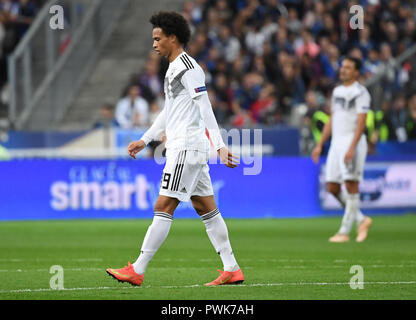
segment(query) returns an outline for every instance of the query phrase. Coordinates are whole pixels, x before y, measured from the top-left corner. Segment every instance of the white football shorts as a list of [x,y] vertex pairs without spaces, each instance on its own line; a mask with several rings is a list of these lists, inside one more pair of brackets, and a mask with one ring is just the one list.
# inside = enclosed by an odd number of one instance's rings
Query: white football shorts
[[192,196],[211,196],[214,194],[209,173],[208,159],[209,161],[209,153],[192,150],[187,150],[167,149],[166,154],[166,163],[163,172],[159,194],[165,196],[176,198],[180,201],[188,202]]
[[367,142],[364,134],[357,145],[353,161],[348,165],[345,164],[344,159],[352,141],[351,136],[344,139],[339,139],[331,141],[331,145],[328,154],[326,165],[326,182],[332,182],[341,184],[345,181],[349,180],[354,181],[362,181],[363,177],[364,167],[367,154]]

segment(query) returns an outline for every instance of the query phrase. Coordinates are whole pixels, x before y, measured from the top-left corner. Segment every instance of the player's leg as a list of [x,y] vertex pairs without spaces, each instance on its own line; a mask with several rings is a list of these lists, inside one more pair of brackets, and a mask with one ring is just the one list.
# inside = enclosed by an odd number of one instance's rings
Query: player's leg
[[[343,191],[341,187],[341,185],[342,184],[329,182],[328,184],[327,182],[327,191],[333,195],[337,200],[344,210],[345,210],[346,206],[347,196]],[[357,225],[361,224],[365,217],[359,209],[355,218]]]
[[345,197],[341,189],[341,184],[337,182],[327,182],[327,191],[333,195],[344,209],[345,206]]
[[229,238],[227,226],[216,205],[213,194],[210,196],[192,196],[191,198],[193,206],[205,225],[208,236],[214,248],[221,258],[224,268],[224,272],[220,271],[221,274],[219,278],[205,285],[211,285],[234,284],[241,283],[245,280],[243,274],[239,267],[234,255]]
[[357,233],[356,242],[360,242],[364,241],[367,237],[369,229],[372,223],[372,219],[370,217],[364,216],[361,212],[359,208],[360,203],[359,188],[359,181],[354,181],[350,180],[345,182],[347,191],[348,191],[346,211],[350,211],[353,216],[355,213],[357,224]]
[[202,197],[198,196],[193,196],[191,199],[194,207],[196,211],[201,218],[206,228],[206,231],[210,240],[216,251],[220,256],[224,266],[224,271],[235,271],[239,269],[239,267],[233,253],[229,239],[227,226],[218,208],[217,207],[213,196]]
[[180,170],[183,166],[186,152],[182,151],[175,151],[168,150],[166,154],[166,164],[163,172],[159,195],[154,207],[154,217],[152,223],[149,227],[144,238],[141,249],[141,253],[136,261],[132,266],[129,262],[125,268],[117,269],[107,269],[107,273],[120,281],[127,282],[136,285],[141,285],[144,277],[144,273],[149,263],[156,252],[165,240],[169,232],[173,218],[173,214],[180,201],[176,196],[178,192],[173,192],[177,187],[177,182],[179,179],[179,174]]
[[149,263],[168,235],[173,218],[173,213],[179,203],[177,199],[159,195],[154,208],[155,215],[152,223],[148,229],[141,247],[141,252],[137,260],[132,266],[129,261],[127,266],[123,268],[117,269],[108,268],[107,273],[120,282],[128,282],[133,285],[140,286],[144,279],[144,274]]
[[342,168],[347,192],[346,211],[351,211],[355,221],[357,222],[358,229],[356,241],[360,242],[364,241],[367,237],[368,230],[372,223],[372,219],[362,214],[360,210],[359,184],[363,177],[364,168],[367,151],[367,145],[366,138],[363,136],[358,143],[353,161],[349,166],[345,166]]
[[[338,146],[333,146],[332,143],[327,158],[326,169],[326,173],[327,191],[333,195],[334,195],[337,200],[342,204],[343,199],[342,194],[341,188],[342,178],[342,174],[340,166]],[[329,238],[329,241],[337,243],[349,241],[349,235],[340,232],[340,229],[336,234]],[[345,218],[345,213],[343,218]]]
[[152,223],[149,227],[145,236],[141,249],[139,257],[133,265],[135,272],[139,274],[143,274],[154,255],[166,239],[170,230],[171,224],[173,220],[173,213],[180,202],[178,199],[165,196],[159,195],[154,207],[154,212],[155,214]]
[[357,214],[359,210],[359,198],[358,187],[358,182],[354,181],[345,181],[347,192],[344,209],[344,213],[340,229],[339,228],[338,234],[343,235],[349,236]]

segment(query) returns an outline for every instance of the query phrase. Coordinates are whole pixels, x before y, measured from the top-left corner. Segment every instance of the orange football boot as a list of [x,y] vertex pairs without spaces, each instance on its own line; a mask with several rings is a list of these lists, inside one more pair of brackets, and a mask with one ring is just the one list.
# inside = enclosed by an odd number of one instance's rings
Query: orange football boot
[[220,276],[215,280],[209,283],[206,283],[205,286],[216,286],[220,285],[237,284],[241,284],[244,280],[244,276],[240,268],[237,271],[231,272],[219,270],[217,271],[220,272]]
[[140,275],[135,272],[133,267],[129,261],[128,265],[123,268],[119,269],[114,269],[108,268],[106,271],[108,274],[120,282],[127,282],[131,284],[131,285],[140,286],[142,283],[144,279],[144,275]]

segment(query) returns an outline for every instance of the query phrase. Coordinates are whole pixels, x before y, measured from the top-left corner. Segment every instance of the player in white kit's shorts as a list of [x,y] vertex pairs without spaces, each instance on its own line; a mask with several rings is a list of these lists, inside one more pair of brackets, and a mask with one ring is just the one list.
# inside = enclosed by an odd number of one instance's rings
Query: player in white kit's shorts
[[347,164],[344,162],[345,156],[351,144],[352,138],[342,139],[332,142],[328,153],[326,165],[326,182],[331,182],[341,184],[345,181],[349,180],[362,182],[363,177],[364,167],[367,154],[367,141],[365,136],[362,135],[355,151],[355,155],[351,163]]
[[[340,203],[345,209],[341,227],[337,233],[328,240],[332,242],[349,242],[349,236],[353,223],[356,222],[358,227],[356,241],[361,242],[366,239],[368,230],[372,222],[371,218],[364,216],[359,209],[360,196],[359,191],[359,184],[363,178],[364,168],[367,152],[367,142],[365,132],[367,112],[370,108],[371,98],[366,88],[357,81],[359,76],[362,63],[359,59],[349,57],[343,60],[340,72],[340,79],[342,83],[333,90],[331,101],[331,115],[323,130],[321,139],[311,154],[313,159],[317,164],[325,142],[332,136],[330,148],[328,154],[326,166],[326,175],[327,189]],[[341,184],[345,184],[347,195],[342,192]]]
[[166,153],[166,163],[163,171],[159,195],[176,198],[180,201],[188,202],[192,196],[211,196],[214,194],[209,173],[209,167],[207,163],[209,159],[209,153],[193,150],[170,150],[168,149]]

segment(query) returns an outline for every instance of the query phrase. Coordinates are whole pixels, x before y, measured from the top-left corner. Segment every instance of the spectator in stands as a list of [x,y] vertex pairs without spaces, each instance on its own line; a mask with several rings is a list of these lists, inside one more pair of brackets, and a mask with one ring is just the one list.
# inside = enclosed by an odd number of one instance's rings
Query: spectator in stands
[[387,109],[384,113],[384,116],[381,122],[380,126],[385,126],[388,131],[387,140],[403,142],[407,140],[406,124],[407,118],[406,101],[405,97],[403,93],[398,93],[393,101],[392,108]]
[[283,28],[279,28],[278,32],[275,33],[274,38],[272,38],[273,51],[276,53],[282,50],[291,52],[294,50],[293,49],[292,45],[288,39],[288,36],[287,29]]
[[225,59],[229,63],[233,62],[238,56],[240,52],[241,47],[240,43],[237,38],[232,35],[230,28],[226,25],[221,27],[218,37],[214,43],[214,45],[217,49],[221,57]]
[[279,100],[279,104],[282,109],[283,114],[287,116],[291,113],[292,109],[295,105],[304,101],[305,87],[302,78],[298,75],[294,65],[290,63],[288,64],[282,64],[282,75],[278,81],[277,86]]
[[[345,2],[338,0],[301,1],[297,0],[249,0],[227,1],[198,0],[193,2],[187,1],[184,5],[183,13],[192,24],[195,31],[187,49],[192,56],[196,57],[206,74],[206,82],[210,90],[210,94],[216,102],[216,113],[221,124],[251,125],[253,121],[257,123],[277,124],[285,121],[298,104],[303,102],[305,90],[314,90],[318,96],[327,96],[336,83],[341,57],[348,55],[356,56],[363,59],[364,80],[386,67],[386,71],[381,81],[383,96],[379,99],[385,102],[385,109],[380,114],[391,109],[393,98],[400,90],[408,94],[415,91],[416,57],[404,62],[401,70],[396,70],[392,67],[393,57],[413,45],[416,39],[415,7],[403,0],[385,1],[374,0]],[[270,83],[275,87],[276,111],[265,119],[252,109],[257,110],[262,90]],[[349,25],[350,14],[347,8],[354,4],[363,5],[365,14],[363,30],[352,30]],[[254,73],[263,78],[259,86],[250,87],[250,75]],[[380,111],[381,105],[374,96],[374,111]],[[158,73],[162,82],[166,68],[161,67]],[[143,93],[149,85],[145,81],[141,84]]]
[[360,49],[363,53],[364,57],[368,56],[370,50],[374,48],[374,43],[372,39],[371,38],[371,27],[367,24],[366,24],[363,29],[359,30],[359,38],[358,45]]
[[149,116],[149,123],[153,123],[161,111],[158,100],[153,100],[150,105]]
[[258,98],[252,105],[250,109],[250,113],[251,119],[253,123],[270,123],[268,122],[276,123],[276,119],[270,120],[278,110],[277,98],[276,95],[275,88],[272,84],[268,83],[261,90]]
[[293,8],[289,8],[288,13],[287,27],[290,32],[294,34],[298,34],[300,33],[302,28],[303,28],[302,23],[299,19],[298,17],[298,13],[296,9],[297,8],[291,7]]
[[227,0],[217,0],[216,3],[215,8],[218,15],[219,22],[223,25],[229,22],[232,18],[233,13],[232,12],[229,7]]
[[214,109],[214,113],[218,122],[221,123],[226,123],[228,117],[230,116],[231,110],[232,90],[229,88],[227,76],[223,73],[219,73],[215,78],[215,82],[208,92]]
[[366,61],[364,63],[364,67],[365,71],[370,75],[368,76],[374,75],[378,70],[380,65],[379,54],[377,50],[373,48],[369,49]]
[[94,123],[94,129],[103,128],[114,128],[119,127],[119,123],[117,121],[114,116],[114,106],[108,103],[105,103],[101,106],[100,111],[100,116],[98,120]]
[[19,0],[19,9],[17,17],[15,22],[17,31],[17,41],[21,41],[20,40],[24,35],[27,31],[32,23],[36,15],[36,7],[34,2],[29,0]]
[[252,72],[253,73],[246,74],[243,79],[243,86],[235,91],[233,98],[234,110],[233,110],[235,114],[239,114],[240,112],[249,110],[254,102],[256,101],[260,93],[262,87],[263,79],[260,74]]
[[393,59],[391,47],[387,43],[383,42],[380,47],[380,68],[385,70],[384,75],[381,81],[381,83],[383,90],[384,99],[391,100],[394,93],[394,88],[396,77],[395,71],[393,67]]
[[266,39],[264,35],[261,31],[261,25],[260,23],[256,23],[256,25],[252,26],[248,26],[249,30],[246,35],[245,42],[245,43],[247,47],[250,52],[257,56],[259,56],[263,55],[264,43]]
[[324,105],[324,98],[317,93],[316,91],[308,90],[305,96],[306,104],[308,109],[305,116],[308,120],[304,123],[308,123],[315,143],[319,143],[322,133],[322,131],[325,125],[329,120],[329,115],[325,111],[323,107]]
[[149,96],[146,100],[151,101],[158,97],[163,89],[163,85],[161,80],[158,74],[158,63],[151,60],[146,64],[145,69],[143,73],[140,77],[139,82],[140,87],[142,88],[144,87],[150,89]]
[[316,89],[322,76],[321,71],[321,66],[317,60],[312,58],[306,51],[300,59],[299,64],[300,62],[300,76],[304,84],[307,89]]
[[312,58],[314,58],[318,55],[320,51],[320,47],[315,43],[311,34],[308,30],[304,29],[302,31],[301,38],[295,44],[295,50],[296,54],[299,58],[303,56],[305,52],[306,53]]
[[11,54],[17,45],[29,28],[34,19],[37,12],[46,0],[0,0],[0,91],[8,81],[7,58],[9,54]]
[[141,92],[139,86],[135,85],[131,85],[128,91],[128,95],[124,98],[119,101],[116,108],[116,119],[117,121],[123,129],[135,129],[148,126],[149,124],[148,120],[149,116],[149,106],[146,100],[140,96]]

